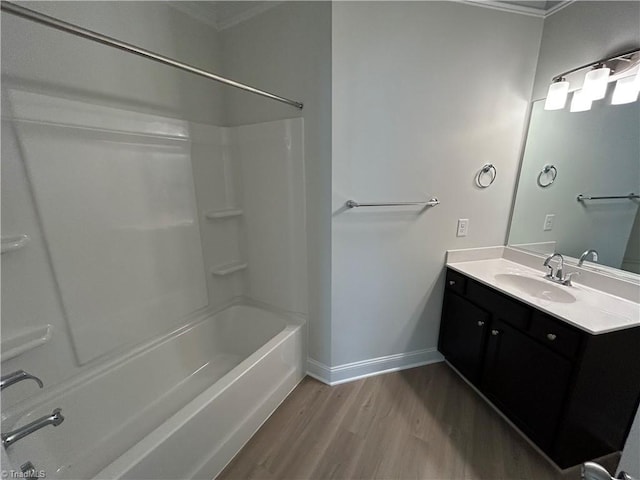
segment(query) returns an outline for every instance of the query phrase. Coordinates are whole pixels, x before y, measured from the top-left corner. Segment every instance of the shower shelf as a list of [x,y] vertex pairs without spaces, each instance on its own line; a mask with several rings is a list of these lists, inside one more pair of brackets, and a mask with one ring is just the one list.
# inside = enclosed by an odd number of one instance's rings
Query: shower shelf
[[224,210],[212,211],[206,213],[205,216],[208,219],[214,220],[240,216],[243,215],[243,210],[239,209],[228,209]]
[[51,339],[52,333],[52,326],[47,324],[23,330],[14,334],[8,334],[3,338],[0,346],[2,350],[1,361],[5,361],[29,351],[46,343]]
[[247,268],[248,267],[247,263],[237,262],[228,264],[222,265],[212,268],[211,274],[218,276],[223,276],[228,275]]

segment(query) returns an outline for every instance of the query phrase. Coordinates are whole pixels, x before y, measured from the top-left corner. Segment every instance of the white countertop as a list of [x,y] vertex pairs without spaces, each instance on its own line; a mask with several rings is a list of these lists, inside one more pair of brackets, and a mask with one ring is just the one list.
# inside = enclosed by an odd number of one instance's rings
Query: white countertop
[[[575,278],[573,286],[565,286],[554,283],[544,278],[544,274],[540,271],[503,258],[491,258],[481,260],[448,262],[447,266],[503,293],[591,334],[600,334],[632,327],[640,327],[640,304],[602,291],[579,284]],[[533,294],[521,288],[500,280],[500,274],[513,275],[526,278],[522,281],[531,283],[530,279],[541,281],[541,289]],[[554,291],[562,301],[551,301]],[[550,285],[545,293],[545,282]]]

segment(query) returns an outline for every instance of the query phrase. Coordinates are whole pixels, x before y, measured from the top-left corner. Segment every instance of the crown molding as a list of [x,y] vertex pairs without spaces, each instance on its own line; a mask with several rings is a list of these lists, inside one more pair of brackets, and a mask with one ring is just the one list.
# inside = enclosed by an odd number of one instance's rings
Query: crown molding
[[547,11],[545,15],[545,19],[546,18],[556,13],[574,3],[577,0],[568,0],[556,5],[548,10]]
[[544,19],[565,8],[577,0],[568,0],[556,5],[548,10],[543,10],[519,5],[509,4],[504,2],[493,0],[452,0],[454,1],[480,7],[485,8],[536,17]]

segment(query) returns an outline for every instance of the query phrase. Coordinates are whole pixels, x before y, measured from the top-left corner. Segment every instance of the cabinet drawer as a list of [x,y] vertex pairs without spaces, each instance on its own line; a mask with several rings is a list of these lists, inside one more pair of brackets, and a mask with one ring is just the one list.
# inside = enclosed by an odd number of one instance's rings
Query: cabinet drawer
[[573,358],[577,355],[581,342],[582,334],[578,331],[556,319],[542,313],[534,311],[529,333],[534,337],[555,351],[569,358]]
[[466,290],[466,297],[476,304],[490,312],[496,317],[518,328],[525,330],[528,328],[531,314],[530,309],[526,306],[474,281],[469,281]]
[[446,280],[445,287],[463,296],[465,292],[466,281],[467,281],[466,277],[459,273],[453,270],[447,269]]

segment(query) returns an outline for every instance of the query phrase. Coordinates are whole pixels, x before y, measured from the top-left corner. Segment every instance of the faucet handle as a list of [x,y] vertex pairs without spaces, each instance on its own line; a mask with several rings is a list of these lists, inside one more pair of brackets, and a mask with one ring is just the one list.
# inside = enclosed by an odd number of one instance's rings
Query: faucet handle
[[554,276],[554,269],[552,265],[547,262],[547,263],[544,264],[549,270],[547,274],[546,275],[547,278],[553,278]]
[[571,281],[574,276],[576,276],[580,275],[580,272],[572,272],[568,274],[567,275],[563,280],[563,285],[570,286],[572,285],[572,281]]
[[26,372],[22,370],[16,371],[1,377],[0,380],[0,391],[12,385],[21,381],[29,379],[34,380],[38,384],[40,388],[43,388],[43,382],[37,377]]

